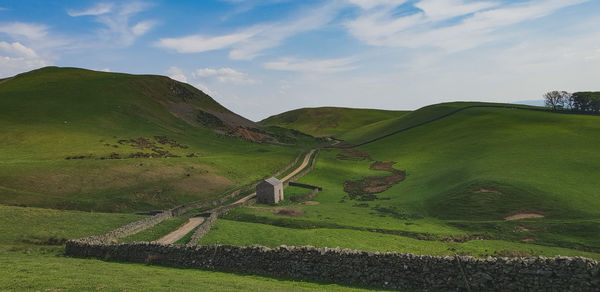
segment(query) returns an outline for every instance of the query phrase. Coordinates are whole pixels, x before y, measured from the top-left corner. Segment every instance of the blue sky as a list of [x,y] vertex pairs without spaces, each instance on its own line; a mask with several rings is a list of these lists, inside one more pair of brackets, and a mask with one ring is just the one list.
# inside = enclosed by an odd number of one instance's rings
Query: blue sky
[[50,65],[79,67],[116,72],[166,75],[198,87],[232,110],[255,120],[298,107],[335,106],[392,109],[413,109],[433,103],[458,100],[474,100],[504,102],[540,99],[545,91],[557,89],[570,91],[600,90],[600,1],[594,0],[372,0],[290,1],[286,0],[120,1],[4,1],[0,0],[0,78]]

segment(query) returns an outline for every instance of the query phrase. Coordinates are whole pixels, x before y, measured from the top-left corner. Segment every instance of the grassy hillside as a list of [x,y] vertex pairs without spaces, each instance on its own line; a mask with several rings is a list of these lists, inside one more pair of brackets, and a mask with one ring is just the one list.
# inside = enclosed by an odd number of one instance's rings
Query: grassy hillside
[[[497,255],[575,254],[590,251],[596,254],[586,256],[597,257],[600,250],[600,198],[597,174],[600,167],[600,153],[596,149],[600,142],[600,117],[497,108],[470,108],[444,118],[351,150],[332,149],[321,152],[314,171],[299,181],[325,188],[313,200],[320,204],[290,204],[278,206],[257,206],[236,210],[227,216],[229,220],[249,222],[258,230],[273,228],[272,233],[286,236],[260,238],[252,231],[232,236],[219,230],[232,228],[225,225],[206,238],[223,242],[245,242],[249,240],[267,244],[292,244],[302,242],[300,234],[313,234],[323,244],[362,248],[369,238],[381,234],[395,234],[406,240],[382,238],[372,249],[410,251],[412,239],[420,239],[420,253],[428,249],[437,254],[450,254],[458,252],[480,256]],[[427,115],[410,117],[413,122],[426,120],[466,104],[456,103],[429,107],[415,112]],[[392,174],[391,169],[385,172],[374,167],[374,161],[396,162],[391,168],[405,171],[405,180],[387,185],[386,181]],[[335,236],[327,236],[327,229],[345,230],[346,234],[337,236],[353,240],[338,241]],[[364,195],[353,195],[347,191],[353,183],[363,187]],[[514,215],[539,217],[510,221],[504,219]],[[290,209],[295,212],[279,212],[283,209]],[[567,248],[572,251],[555,249],[556,247]]]
[[176,291],[189,290],[191,286],[198,290],[238,291],[243,290],[262,291],[367,291],[338,285],[299,282],[273,278],[189,269],[181,269],[140,264],[122,263],[90,259],[69,258],[63,255],[65,239],[79,237],[106,232],[117,227],[140,218],[134,215],[80,212],[4,206],[0,205],[0,233],[0,261],[4,264],[0,265],[0,289],[11,291],[56,291],[61,290],[92,291],[96,290],[119,291],[127,290],[132,291]]
[[337,136],[350,130],[377,122],[399,117],[407,113],[403,111],[373,110],[374,109],[358,109],[330,107],[321,107],[319,108],[304,108],[290,111],[270,117],[260,122],[259,124],[277,126],[293,129],[315,136]]
[[[19,75],[0,83],[0,166],[0,203],[65,209],[98,210],[115,212],[163,208],[190,201],[215,198],[237,186],[259,179],[272,173],[292,161],[299,151],[300,144],[312,143],[312,138],[283,131],[273,134],[261,129],[255,124],[231,112],[200,91],[188,85],[160,76],[120,74],[90,71],[81,69],[48,67]],[[278,140],[285,140],[288,145],[284,145]]]

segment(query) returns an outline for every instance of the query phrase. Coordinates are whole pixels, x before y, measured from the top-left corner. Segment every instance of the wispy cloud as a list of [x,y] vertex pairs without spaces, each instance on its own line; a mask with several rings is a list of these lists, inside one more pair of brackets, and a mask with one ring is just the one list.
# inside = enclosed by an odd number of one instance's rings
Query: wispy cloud
[[352,65],[356,60],[355,58],[320,59],[316,60],[304,60],[292,58],[283,58],[278,60],[265,63],[264,66],[267,69],[285,71],[289,71],[309,73],[332,73],[351,70],[355,69],[357,67]]
[[562,8],[582,3],[590,0],[531,0],[505,4],[496,1],[482,2],[476,2],[461,0],[422,0],[414,3],[414,7],[418,9],[412,14],[396,16],[395,10],[398,5],[385,5],[375,1],[368,5],[358,4],[362,10],[360,16],[347,22],[346,26],[351,34],[368,44],[375,46],[400,47],[412,48],[429,47],[440,48],[450,52],[468,49],[478,46],[486,42],[498,39],[497,31],[508,26],[549,15]]
[[67,10],[68,15],[72,16],[73,17],[84,16],[88,16],[90,15],[95,16],[104,14],[109,13],[113,9],[114,5],[113,3],[97,3],[95,6],[88,8],[84,10]]
[[4,23],[0,24],[0,33],[4,33],[16,39],[25,38],[29,40],[39,40],[45,38],[47,34],[48,27],[44,25],[38,24],[27,23],[19,22],[14,22],[10,23]]
[[252,84],[257,82],[247,76],[249,75],[231,68],[220,68],[216,69],[210,68],[206,68],[202,69],[198,69],[192,74],[193,78],[199,78],[214,79],[222,83],[243,84]]
[[229,56],[231,59],[246,60],[252,59],[262,54],[264,50],[279,46],[286,39],[297,34],[317,29],[327,24],[333,19],[337,12],[338,5],[334,3],[324,5],[320,7],[303,11],[299,16],[290,21],[257,25],[231,33],[217,36],[208,36],[200,34],[193,35],[177,38],[165,38],[158,40],[155,44],[156,46],[174,50],[181,53],[199,53],[213,50],[226,49],[230,49]]
[[153,28],[158,22],[154,20],[147,20],[131,21],[135,16],[141,12],[146,10],[152,6],[150,3],[134,1],[135,2],[124,2],[118,5],[110,3],[99,3],[87,9],[81,10],[68,10],[67,12],[71,17],[94,16],[96,21],[104,25],[104,28],[100,29],[97,36],[104,42],[124,46],[128,46],[134,43],[137,38],[145,34]]

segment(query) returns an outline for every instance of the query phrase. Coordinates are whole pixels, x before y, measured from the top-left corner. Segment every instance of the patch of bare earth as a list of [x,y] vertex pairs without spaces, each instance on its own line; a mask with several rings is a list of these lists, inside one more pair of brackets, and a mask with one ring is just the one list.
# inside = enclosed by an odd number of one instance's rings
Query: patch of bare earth
[[257,142],[265,142],[273,140],[271,137],[256,130],[242,127],[239,127],[229,132],[229,135],[242,138],[250,141]]
[[518,213],[505,217],[504,220],[509,221],[525,219],[537,218],[541,218],[545,217],[543,214],[535,212],[520,212],[522,213]]
[[383,176],[376,176],[364,177],[363,179],[352,181],[346,181],[344,184],[344,191],[349,194],[351,199],[366,200],[373,200],[377,198],[373,194],[381,193],[386,190],[405,179],[406,175],[405,171],[399,170],[392,167],[396,162],[384,162],[378,161],[371,164],[370,169],[372,170],[387,171],[392,173],[391,175]]
[[342,160],[350,160],[357,161],[368,160],[372,160],[370,154],[364,151],[358,149],[350,148],[346,148],[348,149],[343,149],[341,152],[336,155],[336,158]]
[[492,188],[488,188],[482,187],[477,190],[476,190],[472,193],[491,193],[502,194],[502,192],[498,190]]
[[524,238],[523,239],[522,237],[521,242],[526,243],[530,243],[534,241],[534,238],[528,237]]
[[316,205],[320,204],[320,202],[314,201],[305,201],[303,202],[298,203],[301,205]]
[[302,216],[303,214],[302,212],[292,209],[281,209],[275,214],[281,216],[298,217]]

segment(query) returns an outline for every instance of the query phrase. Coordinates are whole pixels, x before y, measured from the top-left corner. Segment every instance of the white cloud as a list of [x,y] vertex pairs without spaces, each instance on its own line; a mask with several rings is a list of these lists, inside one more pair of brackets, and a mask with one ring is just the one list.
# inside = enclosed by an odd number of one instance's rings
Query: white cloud
[[214,79],[222,83],[243,84],[253,84],[257,82],[247,76],[249,75],[231,68],[221,68],[217,69],[207,68],[197,70],[191,75],[195,78]]
[[301,60],[293,58],[282,58],[282,59],[265,63],[264,66],[267,69],[285,71],[320,73],[332,73],[351,70],[355,69],[356,67],[351,65],[356,61],[355,58],[320,59],[318,60]]
[[10,76],[30,70],[50,65],[50,62],[41,57],[32,49],[18,42],[8,43],[9,42],[0,41],[0,76],[5,77]]
[[0,50],[11,55],[20,57],[31,58],[37,58],[38,56],[36,52],[32,49],[25,46],[18,42],[8,43],[9,42],[0,41]]
[[130,46],[139,37],[145,34],[156,26],[157,22],[153,20],[143,20],[139,21],[134,24],[130,24],[132,18],[141,12],[146,10],[153,5],[145,2],[133,1],[135,2],[124,2],[118,5],[107,3],[101,3],[82,11],[76,11],[68,10],[68,14],[73,17],[88,16],[94,16],[97,22],[102,24],[106,27],[98,31],[98,36],[104,43],[115,44],[122,46]]
[[422,10],[430,21],[437,21],[470,14],[490,8],[500,4],[496,2],[466,2],[462,0],[421,0],[414,5],[416,7]]
[[197,53],[226,48],[245,40],[253,36],[253,34],[248,32],[237,33],[219,36],[217,37],[206,37],[198,35],[193,35],[180,38],[164,38],[155,43],[157,46],[172,49],[180,53]]
[[96,5],[87,9],[78,11],[76,10],[69,10],[67,11],[68,15],[73,16],[71,17],[86,16],[93,16],[105,14],[110,12],[115,4],[109,3],[97,3]]
[[347,1],[363,9],[372,9],[378,7],[394,7],[398,6],[407,2],[407,0],[349,0]]
[[[394,10],[397,6],[387,6],[382,9],[375,9],[371,6],[361,6],[363,10],[360,16],[346,23],[349,32],[357,38],[370,45],[378,46],[414,48],[430,47],[443,49],[449,52],[453,52],[473,48],[489,41],[495,40],[500,37],[496,32],[501,29],[518,23],[543,17],[549,15],[562,8],[582,3],[590,0],[531,0],[501,5],[497,2],[476,2],[461,0],[422,0],[414,4],[420,11],[407,15],[395,16]],[[445,20],[460,17],[456,22],[449,22]]]
[[229,48],[229,58],[239,60],[247,60],[252,59],[261,54],[265,50],[271,48],[276,47],[287,38],[300,33],[317,29],[327,24],[333,19],[337,12],[338,4],[328,4],[323,6],[305,11],[298,17],[290,21],[268,24],[257,25],[232,33],[216,36],[207,36],[199,34],[176,38],[165,38],[161,39],[155,43],[156,46],[171,49],[181,53],[196,53]]
[[99,71],[106,72],[111,72],[110,68],[104,68]]
[[143,35],[151,29],[156,25],[156,22],[154,21],[143,21],[139,22],[131,28],[131,32],[132,31],[134,35],[139,36]]
[[3,33],[15,38],[19,39],[24,38],[31,40],[39,40],[45,38],[47,34],[47,26],[38,24],[25,23],[21,22],[14,22],[10,23],[4,23],[0,24],[0,33]]
[[175,66],[171,66],[166,72],[167,76],[171,78],[172,79],[182,82],[187,83],[187,79],[183,71],[179,68]]

